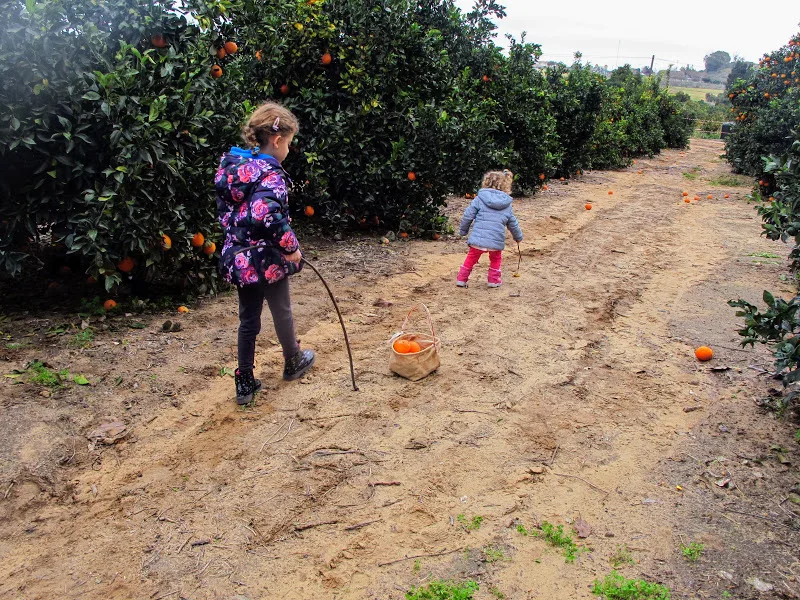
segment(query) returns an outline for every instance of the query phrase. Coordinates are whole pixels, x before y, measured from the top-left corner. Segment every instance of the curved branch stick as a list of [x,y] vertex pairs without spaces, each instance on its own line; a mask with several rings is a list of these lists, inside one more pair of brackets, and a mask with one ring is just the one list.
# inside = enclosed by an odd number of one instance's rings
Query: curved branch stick
[[335,308],[342,328],[348,353],[351,375],[353,390],[356,391],[360,391],[356,383],[353,359],[348,336],[342,315],[337,302],[330,288],[325,280],[318,270],[308,261],[304,258],[300,259],[315,272],[323,284],[329,295]]

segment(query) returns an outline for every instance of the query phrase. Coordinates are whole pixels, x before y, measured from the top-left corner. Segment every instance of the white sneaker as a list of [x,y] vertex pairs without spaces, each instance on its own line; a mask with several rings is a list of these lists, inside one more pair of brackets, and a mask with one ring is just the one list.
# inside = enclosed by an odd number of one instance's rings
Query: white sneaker
[[463,281],[457,280],[456,284],[458,287],[462,287],[466,288],[467,286],[467,282]]
[[489,283],[486,285],[490,288],[498,288],[503,284],[501,283]]

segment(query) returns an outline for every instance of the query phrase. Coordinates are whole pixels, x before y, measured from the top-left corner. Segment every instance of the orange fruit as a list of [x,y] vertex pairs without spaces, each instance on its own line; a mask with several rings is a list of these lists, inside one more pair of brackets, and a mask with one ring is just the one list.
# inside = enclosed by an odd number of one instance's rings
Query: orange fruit
[[432,238],[434,241],[438,241],[440,238],[441,237],[439,233],[434,233],[432,234]]
[[608,193],[608,195],[613,195],[614,192],[611,190],[609,190]]
[[238,46],[235,42],[231,41],[229,41],[224,44],[224,50],[229,54],[233,54],[237,52],[238,50]]
[[401,354],[406,354],[410,352],[410,343],[406,340],[400,339],[394,342],[393,347],[394,351]]
[[409,171],[407,175],[408,179],[411,181],[415,181],[417,177],[416,176],[415,172],[411,171]]
[[221,66],[217,64],[213,65],[210,71],[211,76],[216,79],[221,77],[223,74],[223,70]]
[[158,33],[151,36],[151,43],[154,47],[159,48],[165,48],[169,45],[165,37],[162,33]]
[[588,203],[584,205],[585,210],[590,210],[592,209],[592,205]]
[[684,198],[684,200],[686,203],[690,203],[691,201],[688,197],[686,198]]
[[309,217],[313,216],[315,212],[313,207],[311,206],[306,206],[304,209],[304,214]]
[[113,309],[117,306],[117,304],[114,300],[110,299],[108,299],[104,302],[103,306],[106,311],[109,311]]
[[643,172],[644,171],[640,170],[636,172],[639,174],[643,174]]
[[695,355],[698,360],[702,361],[706,361],[710,360],[713,356],[713,352],[711,348],[706,346],[700,346],[695,351]]
[[161,246],[163,250],[167,250],[171,249],[172,245],[172,243],[171,239],[168,235],[164,234],[162,236],[162,241]]
[[189,311],[189,309],[185,306],[181,305],[183,306],[179,306],[177,310],[178,313],[188,313]]
[[222,59],[224,59],[227,55],[227,51],[223,48],[219,48],[216,53],[216,57],[221,60]]
[[685,197],[689,195],[687,191],[683,191],[682,194]]
[[288,95],[290,91],[290,86],[286,84],[282,84],[279,89],[282,95]]
[[262,52],[259,50],[255,52],[255,56],[256,60],[261,61],[262,59]]
[[564,177],[560,177],[559,180],[559,181],[563,181],[561,182],[565,181],[565,178]]
[[490,78],[489,79],[488,75],[484,75],[482,78],[483,81],[485,82],[489,82]]
[[409,344],[409,353],[416,353],[421,351],[421,347],[419,343],[415,341],[410,341]]
[[694,200],[697,201],[701,200],[700,199],[700,197],[696,195],[695,197],[694,195]]
[[545,191],[547,191],[549,189],[547,185],[543,185],[542,189]]
[[203,247],[203,251],[206,255],[210,256],[214,254],[216,250],[216,244],[213,242],[209,241],[205,243]]
[[724,198],[728,199],[730,196],[729,194],[725,194],[724,197]]
[[544,180],[545,178],[545,174],[540,172],[539,177],[540,180]]
[[194,234],[191,240],[191,246],[195,247],[199,247],[203,245],[205,240],[205,239],[202,233],[199,232]]
[[708,194],[707,197],[707,199],[713,199],[713,195],[712,194]]
[[403,239],[408,239],[409,235],[407,232],[401,232],[399,235],[400,238]]
[[128,273],[134,269],[135,263],[133,259],[129,257],[125,257],[119,262],[117,266],[119,270],[125,273]]
[[321,60],[321,64],[326,66],[331,64],[332,60],[332,57],[330,53],[327,52],[322,55]]

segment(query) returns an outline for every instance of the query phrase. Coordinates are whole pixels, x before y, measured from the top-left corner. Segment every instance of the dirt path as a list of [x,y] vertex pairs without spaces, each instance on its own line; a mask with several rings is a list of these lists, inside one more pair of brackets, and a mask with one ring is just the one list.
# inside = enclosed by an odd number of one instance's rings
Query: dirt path
[[[156,321],[144,330],[107,335],[86,350],[40,349],[50,362],[105,380],[94,387],[41,398],[34,387],[3,382],[6,482],[0,494],[0,596],[15,598],[97,598],[401,599],[408,588],[435,579],[474,579],[482,585],[475,598],[592,598],[589,585],[612,570],[609,560],[629,552],[634,562],[618,567],[627,576],[665,583],[677,598],[799,597],[797,516],[785,499],[798,478],[791,427],[762,413],[754,402],[773,383],[747,365],[770,365],[768,353],[738,349],[738,321],[726,300],[741,297],[755,302],[765,288],[780,292],[786,247],[765,240],[743,188],[713,187],[708,181],[727,172],[718,142],[695,140],[688,152],[670,151],[620,172],[595,172],[514,205],[525,235],[521,278],[510,276],[517,261],[508,247],[502,289],[485,288],[486,264],[479,265],[466,291],[453,285],[464,247],[457,240],[317,248],[319,268],[331,276],[348,321],[361,390],[352,393],[338,321],[310,272],[299,277],[293,291],[302,343],[319,351],[318,366],[302,384],[279,384],[280,355],[267,320],[257,356],[267,388],[254,409],[235,408],[230,377],[217,377],[220,366],[233,366],[236,318],[235,298],[218,299],[182,318],[184,333],[160,335]],[[388,373],[386,341],[418,300],[428,304],[443,342],[441,371],[417,384]],[[575,564],[537,537],[522,536],[516,525],[572,524],[579,516],[593,527]],[[87,449],[83,433],[104,414],[124,419],[134,434],[111,448]],[[705,544],[700,562],[689,564],[679,546],[693,541]],[[699,364],[692,350],[703,343],[716,348],[713,363]],[[682,188],[704,199],[689,206],[680,200]],[[7,358],[11,366],[32,359],[30,350]],[[755,577],[775,588],[761,593],[746,580]],[[483,517],[478,530],[462,526],[476,516]],[[694,166],[701,169],[695,182],[683,178]],[[449,209],[457,220],[463,207],[459,200]],[[388,308],[372,306],[379,297],[394,303]]]

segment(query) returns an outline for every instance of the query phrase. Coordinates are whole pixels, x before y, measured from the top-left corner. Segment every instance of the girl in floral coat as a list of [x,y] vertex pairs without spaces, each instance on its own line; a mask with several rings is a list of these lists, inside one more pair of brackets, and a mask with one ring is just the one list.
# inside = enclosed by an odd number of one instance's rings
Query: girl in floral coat
[[220,267],[223,277],[237,288],[239,297],[238,366],[235,373],[237,404],[249,404],[262,384],[253,375],[256,338],[261,328],[261,315],[265,298],[270,309],[278,338],[282,346],[285,362],[283,379],[297,380],[314,364],[314,351],[300,349],[296,339],[291,306],[288,277],[300,271],[302,256],[298,241],[290,225],[287,186],[290,181],[281,164],[288,154],[289,146],[299,129],[298,121],[291,112],[277,103],[265,103],[252,114],[243,130],[243,137],[250,150],[235,147],[223,155],[215,179],[218,217],[225,236],[221,254]]

